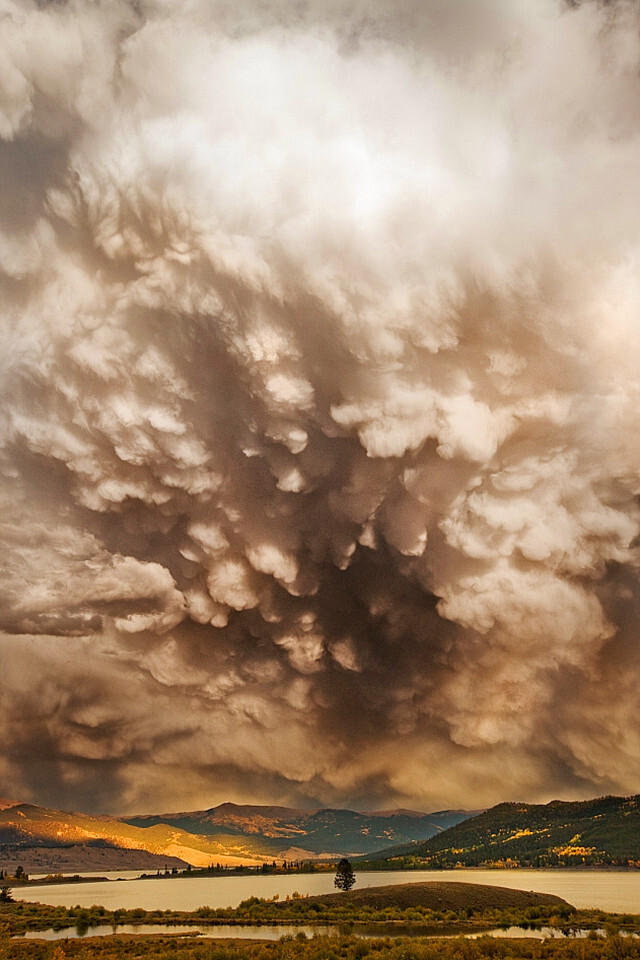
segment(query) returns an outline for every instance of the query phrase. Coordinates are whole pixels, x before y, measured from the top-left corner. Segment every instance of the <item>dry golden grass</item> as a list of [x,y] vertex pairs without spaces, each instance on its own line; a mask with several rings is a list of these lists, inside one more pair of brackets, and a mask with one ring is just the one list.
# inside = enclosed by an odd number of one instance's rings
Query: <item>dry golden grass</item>
[[[402,910],[413,907],[424,907],[434,910],[475,910],[525,908],[540,905],[556,906],[568,905],[566,901],[556,895],[492,886],[461,882],[444,882],[430,881],[358,889],[350,891],[305,898],[305,904],[317,902],[329,907],[349,906],[382,909],[393,907]],[[279,906],[288,906],[286,901]]]

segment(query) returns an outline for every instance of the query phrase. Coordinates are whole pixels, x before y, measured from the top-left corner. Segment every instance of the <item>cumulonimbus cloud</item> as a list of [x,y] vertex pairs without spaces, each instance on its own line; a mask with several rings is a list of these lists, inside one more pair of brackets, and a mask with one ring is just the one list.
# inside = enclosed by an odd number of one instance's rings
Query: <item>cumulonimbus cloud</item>
[[0,539],[4,690],[2,772],[16,795],[62,804],[81,794],[86,808],[132,810],[150,804],[196,805],[226,799],[435,807],[640,790],[638,595],[640,368],[639,7],[634,3],[499,2],[319,3],[294,13],[289,4],[135,3],[3,1],[0,82],[1,498]]

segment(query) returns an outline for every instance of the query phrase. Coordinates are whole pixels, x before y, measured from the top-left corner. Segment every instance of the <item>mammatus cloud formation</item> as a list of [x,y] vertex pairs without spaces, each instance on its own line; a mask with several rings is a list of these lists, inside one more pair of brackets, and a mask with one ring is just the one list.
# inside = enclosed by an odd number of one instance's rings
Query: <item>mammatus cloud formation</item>
[[398,804],[427,808],[640,791],[640,645],[638,641],[640,494],[640,4],[546,0],[337,0],[307,4],[173,0],[1,0],[0,122],[1,448],[0,577],[3,688],[0,778],[15,796],[58,805],[117,811],[208,805],[227,799],[371,807]]

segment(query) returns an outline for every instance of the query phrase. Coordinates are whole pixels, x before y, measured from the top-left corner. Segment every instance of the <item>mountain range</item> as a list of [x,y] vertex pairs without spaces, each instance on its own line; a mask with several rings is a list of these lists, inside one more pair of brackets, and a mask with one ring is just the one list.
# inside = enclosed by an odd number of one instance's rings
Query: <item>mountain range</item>
[[337,809],[304,810],[270,806],[245,806],[227,803],[206,810],[119,818],[58,811],[31,804],[0,800],[0,868],[6,869],[19,862],[27,872],[45,872],[102,869],[146,869],[191,865],[201,868],[215,862],[226,865],[259,864],[266,861],[353,856],[395,844],[423,840],[469,816],[467,811],[443,811],[430,814],[406,810],[395,810],[366,813]]
[[116,818],[58,811],[26,803],[0,800],[0,869],[10,870],[20,863],[27,872],[37,873],[127,869],[157,869],[215,864],[257,866],[263,862],[358,857],[360,870],[365,862],[383,869],[443,869],[459,867],[513,867],[640,866],[640,795],[625,797],[605,797],[579,802],[553,801],[547,804],[503,803],[481,813],[457,810],[427,814],[409,810],[362,812],[340,809],[303,810],[277,806],[223,804],[204,810]]
[[544,805],[517,803],[503,803],[472,817],[425,841],[384,850],[369,857],[379,866],[393,868],[514,867],[640,866],[640,795],[624,797],[608,796],[586,801],[566,802],[556,800]]

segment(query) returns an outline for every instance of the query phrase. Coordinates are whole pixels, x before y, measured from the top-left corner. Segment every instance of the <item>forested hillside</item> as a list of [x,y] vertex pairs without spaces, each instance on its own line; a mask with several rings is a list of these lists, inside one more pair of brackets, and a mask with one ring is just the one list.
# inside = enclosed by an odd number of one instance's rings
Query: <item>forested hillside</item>
[[626,797],[604,797],[582,802],[553,801],[545,805],[518,803],[503,803],[456,825],[422,843],[417,843],[380,853],[375,859],[381,866],[403,868],[417,866],[436,868],[495,866],[549,867],[556,866],[603,865],[640,866],[640,795]]

